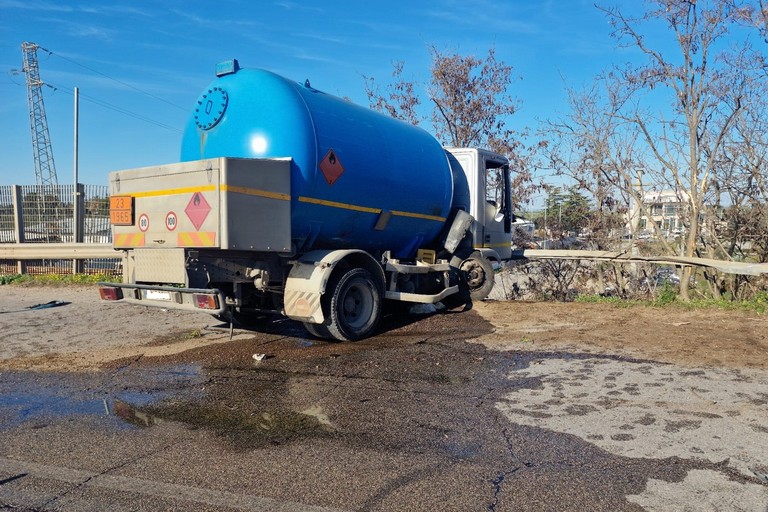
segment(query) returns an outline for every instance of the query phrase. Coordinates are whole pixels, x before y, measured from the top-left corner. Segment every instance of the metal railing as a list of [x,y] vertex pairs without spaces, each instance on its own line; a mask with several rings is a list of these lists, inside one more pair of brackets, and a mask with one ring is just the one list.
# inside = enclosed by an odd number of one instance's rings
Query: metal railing
[[21,273],[36,274],[65,274],[82,272],[119,275],[121,271],[121,257],[112,257],[108,186],[78,185],[76,189],[73,185],[43,186],[36,185],[22,186],[16,185],[0,186],[0,275]]

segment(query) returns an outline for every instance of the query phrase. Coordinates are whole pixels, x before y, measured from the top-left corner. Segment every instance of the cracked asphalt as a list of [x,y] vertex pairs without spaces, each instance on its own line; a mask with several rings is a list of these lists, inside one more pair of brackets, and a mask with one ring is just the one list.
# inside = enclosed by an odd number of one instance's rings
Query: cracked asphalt
[[[500,334],[492,316],[474,310],[403,319],[388,316],[378,336],[356,343],[329,343],[310,339],[299,325],[285,321],[271,322],[257,331],[236,330],[233,341],[220,342],[228,330],[207,318],[189,317],[185,329],[140,342],[115,359],[110,345],[110,357],[85,368],[51,350],[8,359],[0,375],[0,509],[81,511],[98,510],[435,511],[515,511],[768,510],[766,371],[684,367],[647,358],[574,349],[490,348],[483,341]],[[69,347],[86,359],[98,348]],[[55,312],[41,312],[37,324]],[[262,361],[253,360],[256,353],[267,355]],[[100,328],[92,326],[94,344]],[[90,300],[76,294],[72,301]]]

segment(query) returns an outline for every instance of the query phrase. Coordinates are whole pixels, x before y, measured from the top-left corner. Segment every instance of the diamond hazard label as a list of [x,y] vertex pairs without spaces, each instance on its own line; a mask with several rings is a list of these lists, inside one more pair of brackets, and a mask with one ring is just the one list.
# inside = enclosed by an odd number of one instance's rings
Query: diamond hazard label
[[320,163],[319,167],[329,185],[333,185],[345,171],[345,170],[333,149],[330,149]]
[[211,207],[201,192],[196,192],[192,197],[186,208],[184,210],[187,216],[193,224],[196,230],[199,230],[212,208]]

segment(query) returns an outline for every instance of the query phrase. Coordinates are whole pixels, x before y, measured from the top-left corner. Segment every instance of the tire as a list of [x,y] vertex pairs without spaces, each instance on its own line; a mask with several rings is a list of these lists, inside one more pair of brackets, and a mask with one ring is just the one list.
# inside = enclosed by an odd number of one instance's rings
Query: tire
[[330,336],[339,341],[356,341],[370,336],[378,325],[382,312],[382,292],[370,272],[362,268],[352,268],[333,277],[330,282],[323,299],[326,321],[317,331],[322,333],[324,327]]
[[316,338],[323,339],[333,338],[332,337],[326,325],[322,324],[303,323],[304,328],[307,330],[310,335]]
[[494,271],[489,261],[478,252],[474,252],[466,259],[459,266],[460,280],[471,300],[481,300],[486,298],[492,290],[494,285]]
[[236,326],[246,328],[259,328],[264,326],[271,316],[264,313],[252,312],[243,312],[235,310],[236,311],[228,311],[223,314],[218,314],[212,315],[217,319],[228,324],[233,321]]

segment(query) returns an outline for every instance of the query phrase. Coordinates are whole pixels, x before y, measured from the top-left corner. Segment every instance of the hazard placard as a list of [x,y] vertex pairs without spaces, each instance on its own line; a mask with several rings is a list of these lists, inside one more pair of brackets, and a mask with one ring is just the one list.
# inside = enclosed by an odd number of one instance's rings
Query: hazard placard
[[201,192],[195,192],[184,210],[187,216],[193,224],[196,230],[199,230],[212,208]]
[[320,163],[319,167],[329,185],[333,185],[345,171],[345,170],[338,156],[332,147],[326,154]]

